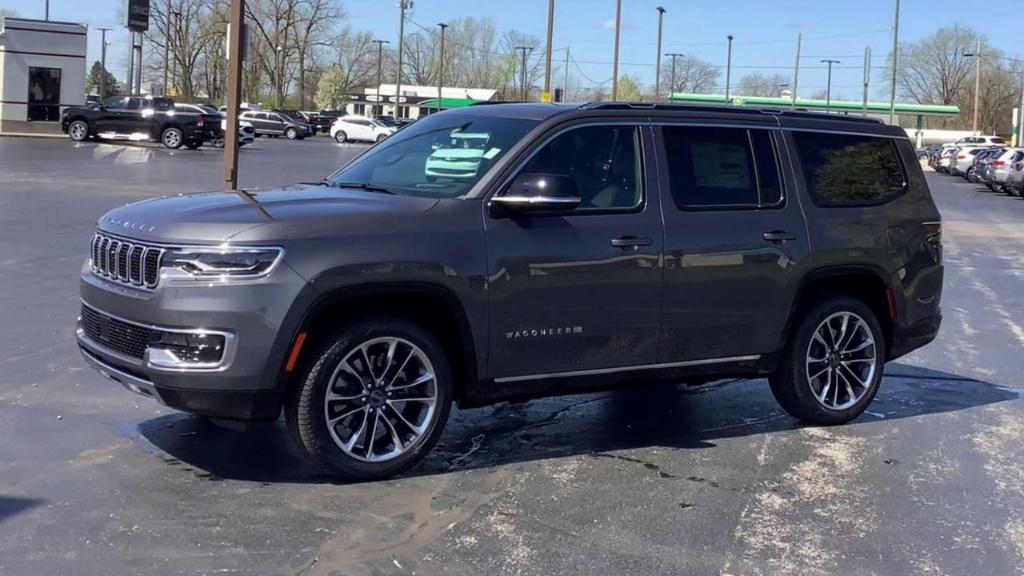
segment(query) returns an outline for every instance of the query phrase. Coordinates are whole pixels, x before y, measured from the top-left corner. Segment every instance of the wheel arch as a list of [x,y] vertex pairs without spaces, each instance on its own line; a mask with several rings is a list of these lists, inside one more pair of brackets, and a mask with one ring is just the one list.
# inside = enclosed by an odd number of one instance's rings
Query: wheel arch
[[[468,386],[479,378],[475,346],[469,320],[465,310],[455,293],[447,287],[427,282],[394,281],[337,288],[318,297],[307,309],[290,339],[289,351],[300,334],[306,334],[297,361],[298,366],[311,361],[310,354],[319,340],[329,333],[332,327],[347,319],[377,313],[406,318],[418,323],[438,337],[447,355],[452,370],[455,399],[460,402],[465,400]],[[287,374],[286,387],[291,387],[304,371],[298,368]]]
[[796,323],[809,308],[826,297],[837,296],[850,296],[862,301],[873,311],[884,333],[887,354],[891,354],[895,321],[896,291],[882,269],[871,265],[838,265],[812,270],[804,277],[791,307],[779,349],[783,349],[793,332]]

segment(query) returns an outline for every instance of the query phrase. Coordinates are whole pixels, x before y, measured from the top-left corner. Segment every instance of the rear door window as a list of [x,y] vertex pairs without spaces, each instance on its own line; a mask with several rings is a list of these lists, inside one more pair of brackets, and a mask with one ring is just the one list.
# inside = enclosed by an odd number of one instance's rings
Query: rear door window
[[793,132],[808,194],[816,205],[826,207],[847,207],[876,205],[888,202],[903,194],[907,187],[905,174],[898,156],[896,145],[893,139],[869,136],[816,132]]
[[741,208],[766,207],[781,204],[783,197],[773,139],[770,130],[687,126],[663,126],[662,131],[666,152],[671,193],[677,206],[681,209]]

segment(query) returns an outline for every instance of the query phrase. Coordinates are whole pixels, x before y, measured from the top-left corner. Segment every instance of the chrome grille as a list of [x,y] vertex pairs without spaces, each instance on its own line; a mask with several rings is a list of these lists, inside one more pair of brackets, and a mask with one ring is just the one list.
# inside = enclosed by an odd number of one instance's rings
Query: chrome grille
[[152,289],[156,286],[159,280],[159,263],[165,249],[159,247],[121,239],[97,232],[93,237],[90,250],[92,270],[95,274],[119,283]]

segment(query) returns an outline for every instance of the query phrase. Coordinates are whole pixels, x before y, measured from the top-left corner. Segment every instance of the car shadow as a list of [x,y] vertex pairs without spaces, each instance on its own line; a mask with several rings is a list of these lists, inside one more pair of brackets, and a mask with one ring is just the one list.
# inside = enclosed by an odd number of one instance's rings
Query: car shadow
[[[453,410],[447,428],[436,447],[419,466],[405,476],[421,476],[578,455],[616,458],[615,451],[651,447],[694,449],[714,447],[718,441],[730,438],[779,432],[803,426],[778,407],[764,379],[719,381],[700,387],[654,385],[601,393],[542,399],[524,403],[508,403],[472,410]],[[294,446],[281,420],[271,425],[245,431],[225,429],[201,418],[177,413],[142,422],[137,430],[169,464],[186,464],[209,478],[278,483],[321,483],[333,481]],[[866,413],[848,426],[965,410],[1018,398],[1016,390],[950,373],[891,363],[878,395]]]
[[18,514],[45,503],[45,501],[40,499],[4,496],[0,496],[0,523]]

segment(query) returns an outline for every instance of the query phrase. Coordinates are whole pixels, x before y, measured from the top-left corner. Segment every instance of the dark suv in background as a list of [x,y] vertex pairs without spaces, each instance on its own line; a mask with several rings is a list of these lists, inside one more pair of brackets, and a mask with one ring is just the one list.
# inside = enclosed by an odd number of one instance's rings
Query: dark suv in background
[[275,420],[282,412],[299,445],[337,477],[355,480],[385,478],[410,468],[435,444],[454,401],[464,406],[660,381],[698,384],[726,377],[765,377],[784,410],[807,422],[831,426],[860,416],[878,391],[885,363],[933,340],[939,328],[943,275],[940,220],[911,144],[903,130],[870,120],[776,109],[595,103],[586,105],[512,104],[469,107],[430,115],[378,144],[320,183],[252,193],[212,193],[160,198],[118,208],[100,218],[82,274],[78,341],[87,363],[131,390],[181,410],[218,419]]
[[183,145],[191,149],[199,148],[204,142],[224,138],[219,114],[176,114],[174,100],[164,97],[132,96],[112,96],[101,102],[79,107],[68,107],[63,113],[61,119],[62,130],[74,141],[83,141],[91,137],[132,138],[140,135],[144,138],[162,143],[166,148],[177,149]]

